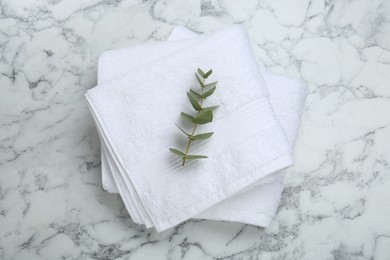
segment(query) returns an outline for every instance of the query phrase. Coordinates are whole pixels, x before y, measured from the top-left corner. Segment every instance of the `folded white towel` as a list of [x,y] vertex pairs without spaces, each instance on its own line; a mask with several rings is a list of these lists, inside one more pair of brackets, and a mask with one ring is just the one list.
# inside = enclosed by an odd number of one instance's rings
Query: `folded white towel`
[[[267,227],[270,223],[276,213],[283,187],[283,171],[280,171],[256,182],[256,187],[219,203],[199,214],[197,218],[220,220],[234,221]],[[293,78],[270,72],[265,69],[260,67],[268,89],[270,94],[271,103],[275,111],[276,116],[287,136],[289,142],[293,148],[299,127],[300,119],[307,91],[306,85],[303,81]],[[130,71],[141,65],[139,63],[135,64],[133,57],[133,47],[129,47],[123,49],[110,51],[103,55],[99,61],[98,82],[100,84],[122,75],[124,70]],[[102,142],[102,153],[101,159],[103,188],[108,191],[114,193],[118,193],[118,188],[113,177],[114,171],[111,160],[109,163],[106,155],[104,142]],[[176,26],[170,35],[168,41],[194,38],[198,35],[186,28],[181,26]],[[150,55],[146,49],[144,53],[136,52],[144,57],[142,62],[147,63],[156,58]]]
[[[120,79],[114,80],[90,90],[87,95],[90,105],[101,131],[102,136],[128,190],[135,190],[132,200],[136,208],[127,207],[131,215],[135,210],[142,218],[147,219],[160,231],[186,220],[215,204],[231,196],[269,174],[292,164],[290,148],[269,104],[267,89],[258,70],[244,29],[238,25],[204,37],[190,40],[151,44],[155,48],[162,46],[173,46],[172,49],[182,49],[128,73]],[[215,114],[214,123],[203,127],[203,131],[214,130],[215,134],[211,140],[192,149],[193,153],[203,149],[211,158],[200,162],[190,163],[185,167],[181,167],[179,161],[168,153],[168,147],[181,145],[177,140],[178,133],[173,122],[178,121],[178,112],[190,109],[183,93],[189,86],[197,85],[192,72],[198,67],[213,68],[220,90],[210,99],[212,104],[221,104],[220,108]]]

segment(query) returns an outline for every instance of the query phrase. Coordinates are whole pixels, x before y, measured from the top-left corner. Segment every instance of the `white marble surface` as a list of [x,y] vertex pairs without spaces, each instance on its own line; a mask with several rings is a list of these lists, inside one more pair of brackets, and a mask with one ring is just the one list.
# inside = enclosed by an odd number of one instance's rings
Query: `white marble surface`
[[[390,253],[390,13],[390,0],[331,1],[313,0],[250,0],[246,1],[222,0],[160,1],[80,0],[0,0],[0,259],[389,259]],[[302,76],[309,84],[311,92],[308,98],[295,154],[296,165],[288,171],[282,202],[278,213],[271,227],[266,229],[241,224],[193,220],[160,234],[136,225],[130,219],[119,197],[102,191],[100,177],[100,147],[97,134],[83,96],[85,92],[96,84],[97,57],[103,51],[153,40],[165,40],[174,25],[181,24],[199,32],[207,32],[236,22],[244,22],[250,33],[259,62],[272,70],[295,76]]]

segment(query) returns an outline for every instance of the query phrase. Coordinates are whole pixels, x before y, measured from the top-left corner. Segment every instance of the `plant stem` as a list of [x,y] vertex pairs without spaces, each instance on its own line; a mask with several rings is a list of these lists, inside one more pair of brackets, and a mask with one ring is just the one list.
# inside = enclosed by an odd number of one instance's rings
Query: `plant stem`
[[[183,159],[182,166],[184,166],[186,161],[186,157],[188,154],[190,148],[191,142],[192,144],[192,139],[198,126],[198,125],[196,122],[189,138],[189,140],[186,148],[185,155],[184,154]],[[204,93],[204,86],[203,88],[205,81],[204,77],[202,82],[201,89],[201,95],[205,94]],[[202,109],[203,101],[205,99],[201,98],[200,103]],[[197,116],[201,113],[201,110],[199,110]]]

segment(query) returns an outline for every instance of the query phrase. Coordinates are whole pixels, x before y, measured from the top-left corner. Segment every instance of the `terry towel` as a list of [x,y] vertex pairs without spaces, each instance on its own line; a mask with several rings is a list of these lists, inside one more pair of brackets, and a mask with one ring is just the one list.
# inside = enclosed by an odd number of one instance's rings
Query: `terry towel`
[[[127,205],[129,212],[149,221],[159,232],[196,215],[248,187],[260,179],[276,171],[291,165],[291,150],[285,136],[276,119],[269,101],[266,87],[257,66],[244,29],[239,26],[233,26],[206,37],[202,36],[190,40],[149,44],[154,48],[165,46],[170,50],[179,50],[171,53],[128,73],[122,77],[102,84],[91,90],[86,95],[105,143],[122,179],[124,190],[127,190],[133,205]],[[197,67],[214,69],[213,77],[219,80],[217,93],[210,99],[210,103],[222,105],[215,114],[214,122],[203,127],[202,131],[215,130],[213,138],[207,142],[192,148],[192,152],[203,151],[209,155],[209,159],[200,162],[190,163],[185,167],[181,167],[179,161],[168,152],[168,148],[172,146],[177,147],[184,144],[177,141],[178,133],[173,122],[179,121],[179,111],[191,111],[183,93],[191,86],[197,85],[193,73]]]
[[[235,221],[265,227],[269,226],[277,210],[283,188],[283,170],[266,178],[257,182],[257,187],[225,200],[204,211],[195,217],[199,218],[219,220]],[[293,149],[295,141],[298,131],[305,98],[307,94],[307,88],[305,83],[301,80],[270,72],[265,69],[260,67],[263,76],[270,95],[271,104],[274,109],[277,118],[287,136],[288,141]],[[134,55],[132,47],[117,50],[110,51],[101,56],[99,62],[98,83],[103,83],[120,76],[142,64],[136,63],[133,58]],[[114,171],[113,162],[107,158],[106,149],[102,141],[102,153],[101,159],[103,188],[108,191],[114,193],[118,193],[117,185],[113,177]],[[193,38],[198,35],[183,26],[176,26],[169,37],[168,41]],[[143,64],[155,59],[155,57],[149,55],[149,51],[138,53],[144,57]]]

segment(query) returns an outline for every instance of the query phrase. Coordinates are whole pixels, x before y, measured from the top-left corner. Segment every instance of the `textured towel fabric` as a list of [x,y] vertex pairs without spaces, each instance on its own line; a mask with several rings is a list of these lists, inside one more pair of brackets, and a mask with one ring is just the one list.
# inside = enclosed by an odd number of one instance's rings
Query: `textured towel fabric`
[[[267,227],[276,213],[283,187],[283,171],[280,171],[255,183],[256,187],[221,202],[200,213],[196,218],[233,221]],[[305,83],[300,80],[270,72],[263,68],[261,68],[262,73],[269,91],[271,103],[274,109],[277,118],[284,130],[292,149],[298,132],[304,101],[307,94],[307,88]],[[99,62],[98,82],[103,83],[120,76],[124,70],[130,71],[141,64],[134,64],[132,47],[122,49],[111,51],[103,55]],[[102,178],[103,188],[108,191],[114,193],[118,193],[118,186],[122,185],[116,184],[112,174],[118,174],[113,168],[115,167],[111,161],[107,158],[106,149],[102,141]],[[177,26],[169,36],[168,41],[188,39],[198,35],[183,26]],[[143,61],[144,63],[156,58],[148,55],[149,51],[145,51],[142,55],[146,55],[148,59]]]
[[[255,183],[255,188],[236,195],[229,199],[223,201],[197,215],[196,218],[235,221],[265,227],[269,226],[277,211],[283,189],[283,184],[284,170],[275,173]],[[278,121],[285,131],[292,151],[293,150],[298,132],[305,99],[307,95],[308,91],[306,84],[301,80],[269,72],[262,70],[265,81],[269,88],[270,96],[270,100],[275,112]]]
[[[223,201],[204,211],[195,217],[209,219],[235,221],[250,224],[267,227],[270,223],[276,212],[279,202],[282,189],[283,170],[257,182],[257,187],[253,189]],[[307,87],[303,81],[270,72],[263,68],[261,68],[262,73],[270,94],[271,103],[275,111],[276,117],[285,131],[289,142],[292,148],[293,148],[298,130],[301,115],[305,98],[307,94]],[[132,47],[109,52],[100,59],[99,64],[98,79],[99,83],[111,80],[119,76],[122,69],[130,70],[135,68],[132,56]],[[102,180],[104,189],[110,192],[118,193],[118,189],[113,177],[115,170],[110,167],[105,150],[107,149],[102,141]],[[193,38],[198,35],[183,27],[177,26],[172,32],[168,39],[169,41]],[[148,61],[155,58],[146,51],[144,55]],[[117,51],[120,55],[114,55]],[[112,55],[117,56],[112,59]]]
[[[268,98],[268,92],[256,64],[245,30],[240,26],[233,26],[210,35],[189,40],[150,44],[155,48],[168,45],[179,51],[171,53],[128,73],[122,77],[102,84],[91,90],[86,95],[100,130],[101,135],[124,181],[124,188],[136,191],[129,194],[134,205],[127,208],[131,214],[137,211],[141,218],[148,220],[159,232],[194,216],[251,185],[258,180],[276,171],[291,165],[292,161],[289,147],[286,138],[275,117]],[[191,110],[183,92],[196,84],[193,73],[197,67],[214,68],[213,79],[219,79],[219,90],[210,100],[210,104],[221,104],[212,124],[203,126],[201,130],[206,131],[215,130],[215,135],[208,141],[193,146],[192,152],[206,151],[210,158],[201,162],[192,162],[181,168],[179,160],[167,152],[170,146],[179,147],[183,146],[174,123],[179,120],[178,112]]]

